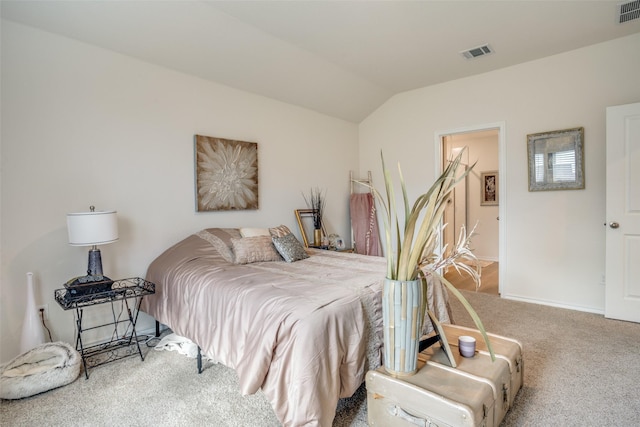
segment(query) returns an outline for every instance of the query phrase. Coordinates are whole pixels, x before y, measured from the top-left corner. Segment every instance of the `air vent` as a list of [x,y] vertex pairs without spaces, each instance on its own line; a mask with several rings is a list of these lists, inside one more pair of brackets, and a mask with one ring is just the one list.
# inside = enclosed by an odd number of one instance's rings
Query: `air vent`
[[486,45],[479,46],[465,51],[459,52],[467,59],[472,59],[487,55],[493,53],[493,51],[489,45],[485,44]]
[[623,23],[639,19],[640,17],[640,0],[633,1],[622,3],[617,5],[618,12],[617,15],[617,19],[618,23]]

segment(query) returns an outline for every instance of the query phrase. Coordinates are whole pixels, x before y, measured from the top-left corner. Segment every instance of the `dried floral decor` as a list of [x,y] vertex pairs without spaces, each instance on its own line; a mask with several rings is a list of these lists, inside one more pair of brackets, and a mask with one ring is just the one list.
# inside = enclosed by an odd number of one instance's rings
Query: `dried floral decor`
[[199,135],[195,135],[196,189],[197,211],[246,210],[253,210],[258,209],[258,166],[257,143],[224,139]]
[[309,195],[310,196],[306,196],[303,192],[303,197],[309,209],[313,209],[313,217],[314,229],[318,230],[322,228],[322,224],[325,205],[325,195],[322,189],[316,188],[311,188]]

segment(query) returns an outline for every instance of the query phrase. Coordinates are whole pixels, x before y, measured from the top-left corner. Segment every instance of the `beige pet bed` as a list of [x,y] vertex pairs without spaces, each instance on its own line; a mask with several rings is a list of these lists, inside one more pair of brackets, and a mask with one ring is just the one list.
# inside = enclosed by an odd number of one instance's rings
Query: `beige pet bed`
[[11,361],[0,366],[0,399],[19,399],[47,391],[73,382],[80,375],[81,363],[81,356],[69,343],[58,342],[40,345],[18,356]]

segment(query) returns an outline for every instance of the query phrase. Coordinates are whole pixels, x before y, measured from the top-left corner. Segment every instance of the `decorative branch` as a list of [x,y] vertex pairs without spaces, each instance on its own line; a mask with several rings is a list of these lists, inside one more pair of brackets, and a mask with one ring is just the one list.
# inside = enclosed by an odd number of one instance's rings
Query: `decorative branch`
[[303,192],[303,197],[308,207],[313,210],[313,220],[315,229],[322,229],[322,218],[324,213],[325,201],[325,194],[321,189],[317,188],[311,188],[310,193],[308,198]]

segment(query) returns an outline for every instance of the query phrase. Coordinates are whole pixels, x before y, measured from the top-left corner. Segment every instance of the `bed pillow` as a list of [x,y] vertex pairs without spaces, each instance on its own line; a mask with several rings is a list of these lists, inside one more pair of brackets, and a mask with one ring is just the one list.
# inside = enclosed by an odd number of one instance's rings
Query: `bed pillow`
[[224,260],[231,263],[234,262],[234,254],[231,239],[242,237],[238,229],[216,228],[209,228],[196,233],[196,235],[210,243],[218,252],[222,256]]
[[303,246],[293,234],[290,233],[282,237],[273,237],[272,239],[275,247],[285,261],[290,262],[298,261],[309,257]]
[[262,236],[245,237],[238,239],[235,238],[231,240],[235,257],[235,264],[247,264],[257,262],[282,261],[282,258],[274,246],[270,236]]
[[268,236],[270,236],[270,233],[268,228],[240,228],[240,233],[242,237]]
[[286,226],[284,225],[280,225],[280,226],[269,228],[269,231],[272,237],[283,237],[291,233],[290,229]]

